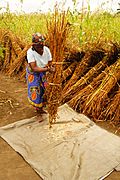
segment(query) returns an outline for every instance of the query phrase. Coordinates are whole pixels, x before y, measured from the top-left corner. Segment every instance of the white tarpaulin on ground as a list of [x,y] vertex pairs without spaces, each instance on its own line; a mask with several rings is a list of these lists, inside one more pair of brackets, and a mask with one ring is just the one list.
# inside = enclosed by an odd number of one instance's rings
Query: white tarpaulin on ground
[[48,180],[96,180],[101,178],[113,171],[115,169],[120,171],[120,138],[117,136],[99,127],[88,118],[81,114],[79,114],[74,111],[66,104],[58,108],[58,118],[56,123],[49,130],[48,121],[48,115],[45,115],[42,117],[46,120],[41,123],[37,122],[35,117],[30,119],[26,119],[0,128],[0,136],[16,151],[20,153],[23,157],[30,165],[43,179]]

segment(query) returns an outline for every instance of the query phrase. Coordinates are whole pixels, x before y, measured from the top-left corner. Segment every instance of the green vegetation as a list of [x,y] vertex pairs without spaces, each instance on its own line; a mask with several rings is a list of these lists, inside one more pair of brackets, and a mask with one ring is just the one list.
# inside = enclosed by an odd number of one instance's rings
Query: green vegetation
[[[105,12],[90,14],[89,10],[88,13],[80,13],[75,10],[73,11],[74,12],[68,11],[67,15],[68,21],[71,27],[71,31],[70,36],[68,39],[68,45],[72,46],[72,47],[76,46],[80,48],[86,47],[88,48],[91,46],[102,42],[103,43],[114,42],[119,44],[120,40],[120,14],[113,15],[106,12]],[[48,14],[35,13],[31,14],[24,14],[26,13],[20,14],[15,13],[17,14],[10,13],[9,8],[8,9],[5,13],[0,14],[0,29],[8,29],[10,30],[17,35],[24,41],[26,42],[26,43],[31,41],[31,34],[38,31],[44,34],[46,34],[50,32],[47,32],[47,28],[46,23],[51,17],[50,11]]]

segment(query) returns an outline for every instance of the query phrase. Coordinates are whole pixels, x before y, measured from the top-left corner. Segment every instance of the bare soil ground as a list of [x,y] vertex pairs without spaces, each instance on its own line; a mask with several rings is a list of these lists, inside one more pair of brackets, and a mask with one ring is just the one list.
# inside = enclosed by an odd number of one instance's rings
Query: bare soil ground
[[[3,126],[14,122],[23,119],[32,117],[36,115],[36,113],[33,108],[29,103],[27,97],[27,87],[26,82],[18,80],[18,78],[11,78],[1,73],[0,74],[0,126]],[[41,179],[37,174],[21,156],[17,153],[1,138],[0,139],[0,180],[36,180]],[[116,134],[116,135],[120,136],[120,132],[117,127],[112,126],[109,122],[99,122],[98,125],[105,129],[106,129],[111,132]],[[120,172],[116,172],[114,171],[110,176],[105,179],[112,180],[120,180]]]

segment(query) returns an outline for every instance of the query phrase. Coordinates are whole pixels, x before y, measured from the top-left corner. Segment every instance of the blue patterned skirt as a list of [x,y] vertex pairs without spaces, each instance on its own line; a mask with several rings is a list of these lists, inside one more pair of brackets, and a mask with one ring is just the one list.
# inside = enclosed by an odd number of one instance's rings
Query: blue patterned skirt
[[29,101],[33,106],[41,108],[45,103],[45,98],[43,97],[44,95],[45,89],[47,85],[46,77],[46,73],[44,72],[39,72],[41,73],[36,72],[32,72],[30,67],[28,66],[26,69],[26,76],[28,88],[28,99]]

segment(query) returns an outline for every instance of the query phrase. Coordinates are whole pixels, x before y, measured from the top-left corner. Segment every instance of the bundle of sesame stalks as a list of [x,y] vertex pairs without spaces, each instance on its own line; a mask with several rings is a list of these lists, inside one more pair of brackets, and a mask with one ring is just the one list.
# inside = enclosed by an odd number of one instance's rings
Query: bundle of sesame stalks
[[73,62],[67,69],[63,71],[63,81],[67,79],[67,77],[69,77],[71,75],[77,64],[77,62]]
[[28,49],[31,45],[26,45],[23,41],[22,43],[21,39],[9,30],[3,30],[5,29],[1,30],[0,31],[0,46],[3,47],[4,51],[3,53],[4,55],[4,59],[5,60],[1,61],[1,65],[0,69],[1,71],[6,73],[6,74],[11,76],[12,75],[19,75],[20,78],[24,78],[25,76],[25,68],[27,63],[26,58],[26,53]]
[[115,95],[111,98],[110,99],[107,104],[107,106],[104,110],[104,111],[101,112],[99,119],[101,119],[105,121],[107,120],[111,120],[111,123],[114,125],[119,125],[120,123],[120,87],[117,83],[116,85],[118,86],[118,90],[116,90]]
[[108,94],[116,84],[116,83],[120,81],[120,59],[118,59],[115,63],[108,68],[108,72],[105,76],[105,77],[102,81],[99,87],[94,90],[89,96],[83,105],[84,108],[83,113],[87,114],[93,117],[95,118],[93,119],[99,119],[99,117],[101,113],[105,108],[104,108],[106,104],[106,100],[108,99]]
[[56,6],[55,11],[50,21],[47,21],[47,25],[48,35],[47,35],[52,56],[52,63],[54,64],[55,68],[55,72],[52,73],[48,75],[48,85],[46,91],[48,114],[49,112],[49,125],[51,128],[51,124],[56,121],[57,114],[57,110],[60,104],[62,93],[61,95],[62,89],[62,74],[63,70],[62,67],[64,59],[65,53],[66,42],[69,32],[69,24],[67,21],[67,12],[59,12],[58,8]]
[[[98,52],[97,50],[91,51],[92,50],[88,51],[87,51],[82,59],[77,65],[73,74],[69,81],[68,81],[63,89],[63,94],[67,91],[76,83],[78,79],[86,73],[88,72],[90,66],[93,66],[94,63],[94,65],[96,64],[98,60],[94,61],[96,60],[94,60],[98,53]],[[101,53],[100,51],[99,53]]]
[[[69,87],[69,89],[65,89],[67,90],[63,93],[63,98],[62,102],[64,103],[70,100],[71,98],[72,100],[72,97],[86,86],[90,84],[93,80],[96,77],[108,66],[110,62],[112,57],[113,57],[117,50],[115,46],[112,46],[110,51],[105,53],[107,55],[104,55],[104,56],[101,61],[100,61],[95,65],[89,69],[89,71],[78,80],[77,81],[76,83]],[[73,74],[74,76],[75,71]],[[67,70],[69,68],[68,66]],[[79,72],[78,72],[79,74],[81,73]],[[69,80],[68,84],[70,82]],[[92,60],[93,62],[93,59]]]
[[101,113],[105,110],[106,104],[107,101],[108,103],[108,95],[111,91],[114,86],[118,84],[118,81],[120,81],[120,60],[119,58],[116,62],[109,67],[105,67],[107,68],[101,73],[87,86],[78,92],[75,93],[73,97],[69,102],[69,105],[75,109],[76,110],[83,113],[89,117],[94,119],[95,120],[99,119]]

